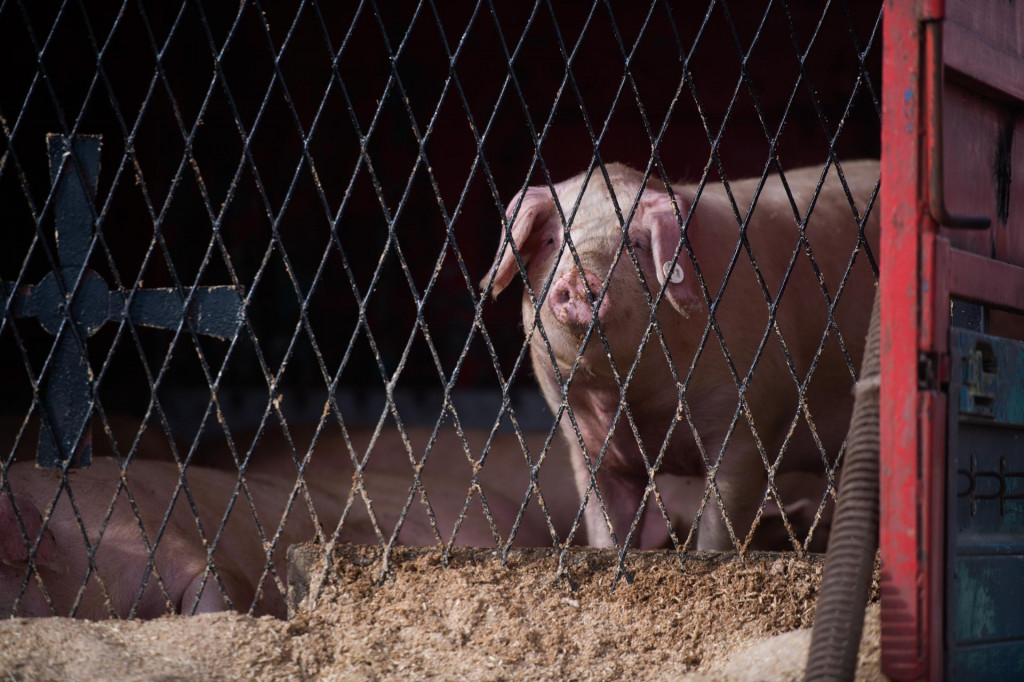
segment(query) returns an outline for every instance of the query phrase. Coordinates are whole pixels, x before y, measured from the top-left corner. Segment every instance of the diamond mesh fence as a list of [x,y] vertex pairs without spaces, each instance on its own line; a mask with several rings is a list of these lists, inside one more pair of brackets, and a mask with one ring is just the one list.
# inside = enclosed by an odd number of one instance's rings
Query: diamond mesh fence
[[445,563],[455,544],[493,547],[500,562],[514,546],[550,547],[554,573],[571,579],[574,546],[615,547],[620,579],[636,549],[820,551],[824,547],[877,267],[877,164],[855,159],[879,156],[880,3],[824,2],[590,3],[288,2],[0,1],[0,235],[0,378],[0,614],[141,617],[224,609],[283,614],[286,548],[302,541],[379,545],[384,573],[396,544],[433,546]]

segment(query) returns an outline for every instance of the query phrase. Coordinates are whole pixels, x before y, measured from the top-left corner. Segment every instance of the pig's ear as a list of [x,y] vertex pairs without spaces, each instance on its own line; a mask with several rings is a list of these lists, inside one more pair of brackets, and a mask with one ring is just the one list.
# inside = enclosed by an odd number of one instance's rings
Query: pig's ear
[[[26,545],[21,530],[22,526],[31,544],[36,542],[42,527],[41,515],[37,507],[30,500],[14,494],[12,502],[6,491],[0,490],[0,563],[21,564],[27,563],[29,556],[29,549]],[[54,566],[57,562],[57,548],[52,534],[47,528],[37,547],[35,557],[35,564],[42,566]],[[21,519],[21,527],[18,522],[19,515]],[[15,505],[17,509],[17,517],[15,513]]]
[[[505,212],[511,224],[511,238],[525,265],[538,247],[549,242],[556,243],[560,241],[561,230],[551,189],[546,186],[537,186],[528,188],[514,197]],[[480,287],[484,291],[493,271],[492,295],[496,297],[509,285],[518,270],[516,261],[511,246],[506,243],[506,233],[503,226],[495,260],[485,277],[480,281]],[[513,215],[518,205],[518,214]]]
[[[672,261],[682,236],[680,217],[684,223],[692,203],[676,192],[675,198],[679,211],[679,218],[667,193],[647,190],[641,199],[642,225],[650,232],[651,248],[658,284],[663,286],[668,279],[665,296],[673,307],[684,317],[688,317],[701,303],[702,297],[687,249],[683,246],[674,265]],[[686,230],[694,230],[694,223],[692,219]]]

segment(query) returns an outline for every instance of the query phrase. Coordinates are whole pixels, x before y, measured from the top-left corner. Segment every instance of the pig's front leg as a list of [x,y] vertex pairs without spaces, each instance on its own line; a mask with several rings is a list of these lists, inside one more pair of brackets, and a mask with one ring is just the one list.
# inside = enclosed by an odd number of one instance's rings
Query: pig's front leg
[[[594,489],[590,491],[583,519],[587,545],[594,547],[623,547],[628,536],[630,547],[653,548],[665,546],[669,538],[668,529],[663,518],[652,509],[646,510],[642,515],[636,529],[630,537],[629,533],[641,503],[648,483],[647,476],[633,476],[619,471],[613,472],[606,466],[601,466],[594,478],[601,495],[600,502]],[[578,446],[574,450],[573,468],[578,492],[581,500],[591,486],[591,477]],[[614,529],[614,540],[609,527],[609,521]]]
[[738,450],[731,448],[725,455],[716,475],[716,484],[730,524],[738,545],[734,544],[717,498],[712,492],[701,518],[697,541],[697,549],[703,551],[730,551],[742,547],[749,532],[767,482],[766,474],[756,449],[752,445]]
[[[644,490],[631,484],[633,479],[611,476],[599,469],[594,477],[601,496],[600,501],[596,491],[591,489],[592,482],[590,472],[578,445],[574,449],[572,462],[577,490],[581,501],[586,500],[583,522],[586,544],[592,547],[607,548],[622,544],[628,531],[633,516],[627,510],[631,507],[634,513]],[[614,540],[609,527],[609,520],[615,531]]]

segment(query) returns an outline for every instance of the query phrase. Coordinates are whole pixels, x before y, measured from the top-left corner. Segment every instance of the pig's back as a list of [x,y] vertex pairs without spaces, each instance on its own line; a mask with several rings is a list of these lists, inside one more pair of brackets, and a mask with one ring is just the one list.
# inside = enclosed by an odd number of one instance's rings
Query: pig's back
[[[777,451],[787,434],[786,460],[796,466],[821,466],[821,457],[806,416],[799,412],[799,384],[807,383],[804,400],[818,436],[832,459],[846,434],[854,379],[849,366],[859,371],[874,290],[875,274],[863,248],[853,258],[860,232],[850,199],[834,168],[830,169],[819,194],[814,198],[822,173],[822,167],[806,167],[785,172],[788,192],[777,172],[769,174],[746,227],[749,252],[743,247],[723,289],[716,318],[741,379],[756,362],[746,394],[760,435],[769,435],[767,446]],[[714,298],[738,242],[739,230],[731,205],[719,184],[710,197],[709,207],[717,212],[714,240],[717,257],[708,258],[709,290]],[[861,221],[880,176],[877,161],[863,160],[843,163],[843,175]],[[746,215],[760,180],[750,179],[729,183],[741,217]],[[877,199],[863,230],[876,263],[879,258]],[[829,302],[840,296],[833,313],[840,334],[829,328]],[[777,302],[774,325],[763,339],[771,321],[768,298]],[[707,242],[694,247],[699,259],[713,250]],[[805,231],[807,246],[800,243],[800,222],[810,212]],[[756,261],[760,282],[750,261]],[[788,429],[796,415],[796,428]]]

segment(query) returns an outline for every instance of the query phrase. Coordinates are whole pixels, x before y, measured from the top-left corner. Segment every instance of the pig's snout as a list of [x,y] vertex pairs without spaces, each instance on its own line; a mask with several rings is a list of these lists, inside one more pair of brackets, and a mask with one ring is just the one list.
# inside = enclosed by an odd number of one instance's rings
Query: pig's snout
[[[555,318],[562,324],[575,329],[585,329],[591,324],[592,318],[591,303],[579,271],[574,268],[562,275],[553,285],[548,297],[548,305]],[[589,272],[585,272],[586,281],[595,300],[599,293],[603,283],[601,279]],[[610,292],[606,293],[597,312],[598,320],[604,322],[610,301]]]

